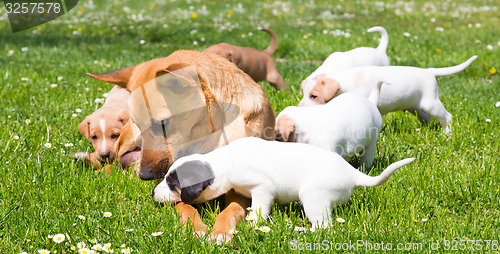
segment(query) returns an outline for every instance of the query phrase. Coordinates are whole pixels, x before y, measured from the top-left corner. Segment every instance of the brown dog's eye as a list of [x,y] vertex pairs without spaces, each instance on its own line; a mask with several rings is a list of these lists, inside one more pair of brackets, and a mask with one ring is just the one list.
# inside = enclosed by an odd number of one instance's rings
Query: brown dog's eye
[[315,99],[318,97],[315,95],[311,94],[310,97],[313,101]]
[[92,135],[94,136],[91,136],[92,141],[93,140],[97,140],[97,136],[96,135]]
[[119,137],[121,135],[119,134],[112,134],[111,137],[113,139],[115,139]]

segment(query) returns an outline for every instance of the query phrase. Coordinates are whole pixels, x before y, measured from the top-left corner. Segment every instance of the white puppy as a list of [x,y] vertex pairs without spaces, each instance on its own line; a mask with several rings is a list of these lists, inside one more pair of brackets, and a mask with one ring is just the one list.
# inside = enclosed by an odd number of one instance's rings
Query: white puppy
[[346,93],[337,97],[326,104],[309,107],[302,107],[290,106],[281,111],[276,120],[275,131],[277,141],[305,143],[321,147],[337,153],[347,160],[360,153],[360,167],[364,166],[368,170],[375,156],[376,144],[378,135],[382,126],[382,118],[376,106],[363,96],[355,93]]
[[[336,96],[345,92],[354,92],[359,93],[367,97],[378,106],[379,111],[383,115],[393,111],[406,110],[416,114],[421,122],[427,123],[431,117],[440,122],[445,132],[451,131],[451,127],[452,115],[446,111],[439,98],[437,82],[435,77],[453,74],[461,71],[470,65],[478,56],[473,56],[465,62],[457,66],[442,68],[421,68],[405,66],[368,66],[352,68],[344,71],[321,76],[309,81],[308,86],[312,87],[311,92],[303,98],[299,106],[308,106],[326,103]],[[379,96],[377,87],[381,85]]]
[[385,169],[379,176],[373,177],[365,175],[354,168],[337,154],[318,147],[300,143],[285,143],[273,141],[267,141],[257,138],[249,137],[240,139],[204,155],[197,154],[183,157],[174,162],[164,180],[154,188],[153,193],[155,200],[162,202],[170,201],[174,202],[201,203],[215,198],[233,189],[238,193],[252,199],[251,211],[246,219],[255,220],[259,214],[264,219],[269,215],[273,200],[284,203],[300,200],[304,207],[305,212],[314,227],[332,225],[331,210],[333,205],[346,204],[355,189],[359,187],[373,187],[385,183],[393,172],[397,169],[412,162],[414,158],[405,159],[392,164]]
[[379,32],[381,35],[381,39],[377,48],[365,47],[360,47],[344,52],[334,52],[325,60],[321,66],[317,68],[314,72],[301,82],[301,89],[305,97],[308,96],[313,88],[310,81],[323,74],[330,74],[345,70],[353,67],[374,65],[377,66],[389,66],[390,62],[386,52],[389,39],[386,31],[383,27],[377,26],[366,30],[369,32]]

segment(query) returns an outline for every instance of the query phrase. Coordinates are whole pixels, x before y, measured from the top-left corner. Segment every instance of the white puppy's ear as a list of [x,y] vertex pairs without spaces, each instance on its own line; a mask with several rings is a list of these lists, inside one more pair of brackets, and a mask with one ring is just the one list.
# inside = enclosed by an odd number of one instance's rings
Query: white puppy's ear
[[172,170],[166,177],[166,181],[171,191],[177,193],[180,191],[181,202],[189,203],[194,200],[209,186],[214,182],[214,174],[210,164],[208,162],[200,160],[191,160],[183,163]]
[[289,142],[294,141],[293,139],[293,135],[295,131],[295,122],[292,118],[285,114],[278,117],[276,125],[275,130],[275,138],[277,141],[284,142]]
[[90,131],[90,125],[89,127],[90,120],[90,116],[88,116],[78,125],[78,129],[80,133],[84,136],[84,138],[88,140],[89,139]]

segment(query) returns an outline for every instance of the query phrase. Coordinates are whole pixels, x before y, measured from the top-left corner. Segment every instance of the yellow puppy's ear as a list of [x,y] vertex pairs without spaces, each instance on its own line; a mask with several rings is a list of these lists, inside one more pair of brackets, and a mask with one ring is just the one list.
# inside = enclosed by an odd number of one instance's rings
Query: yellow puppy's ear
[[324,103],[328,102],[335,97],[340,89],[340,86],[338,82],[334,79],[327,77],[322,77],[317,80],[317,85],[316,83],[315,89],[317,89],[323,97],[324,101]]
[[78,126],[78,129],[80,133],[84,136],[84,138],[88,140],[89,138],[90,132],[90,128],[89,124],[90,118],[88,115]]
[[115,84],[123,88],[126,88],[135,66],[130,66],[132,67],[127,67],[122,69],[107,73],[100,74],[94,73],[87,73],[87,75],[104,82],[109,83]]
[[292,136],[295,131],[295,124],[294,120],[287,115],[283,115],[277,120],[276,127],[275,136],[277,141],[286,142],[292,141]]
[[127,110],[122,110],[120,113],[118,118],[120,122],[124,125],[129,121],[130,117],[129,111]]

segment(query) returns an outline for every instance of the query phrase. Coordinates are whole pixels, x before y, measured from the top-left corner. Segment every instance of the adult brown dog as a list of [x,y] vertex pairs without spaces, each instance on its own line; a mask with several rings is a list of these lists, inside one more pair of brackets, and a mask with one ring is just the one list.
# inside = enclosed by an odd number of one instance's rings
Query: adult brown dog
[[220,43],[209,47],[203,52],[217,54],[225,58],[237,66],[251,77],[257,82],[262,81],[268,81],[276,90],[285,89],[286,85],[282,77],[277,70],[274,62],[271,56],[275,51],[277,46],[277,38],[275,33],[271,29],[263,28],[258,28],[261,30],[266,32],[272,37],[269,46],[263,51],[253,48],[236,46],[225,43]]
[[[118,158],[124,163],[140,159],[139,176],[144,180],[160,179],[164,176],[182,149],[182,142],[194,140],[185,137],[190,135],[215,137],[210,145],[220,146],[242,137],[253,136],[270,140],[274,139],[275,116],[263,89],[246,74],[228,61],[217,55],[188,50],[178,50],[167,57],[152,60],[130,67],[104,74],[87,73],[93,77],[104,82],[116,84],[131,91],[130,108],[131,121],[124,126],[116,148]],[[228,232],[236,226],[237,221],[244,218],[250,201],[231,190],[226,196],[227,206],[217,218],[211,236],[219,241],[233,237]],[[196,89],[194,84],[199,84],[204,107],[195,107],[184,112],[174,111],[175,107],[185,105],[171,102],[166,94],[170,91],[181,94],[186,89]],[[205,233],[207,228],[201,220],[197,211],[191,205],[180,202],[176,206],[183,222],[190,220],[194,223],[194,230],[201,234]],[[166,83],[175,86],[163,91],[164,83],[157,81],[164,76],[172,80]],[[231,110],[238,113],[226,121],[230,123],[224,126],[219,116],[231,116]],[[173,118],[182,118],[179,122],[182,126],[172,131],[172,122]],[[184,103],[191,105],[195,99],[191,98]],[[216,147],[197,147],[202,150]],[[224,107],[231,104],[236,107]],[[182,151],[186,154],[193,151]],[[172,135],[164,135],[170,131]],[[138,152],[138,145],[142,148]]]

